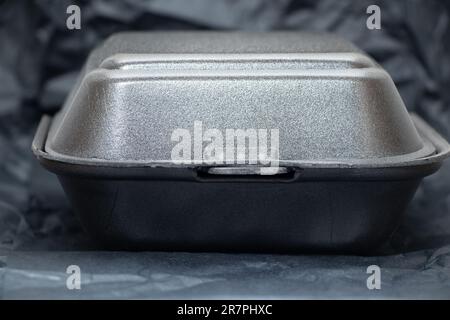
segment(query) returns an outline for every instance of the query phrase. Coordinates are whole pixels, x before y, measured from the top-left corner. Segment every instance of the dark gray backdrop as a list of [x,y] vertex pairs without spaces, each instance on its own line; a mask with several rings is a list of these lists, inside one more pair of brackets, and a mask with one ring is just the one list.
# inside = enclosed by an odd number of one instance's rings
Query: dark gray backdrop
[[[60,108],[90,50],[108,35],[121,30],[205,29],[265,31],[275,29],[330,31],[349,39],[373,56],[392,76],[409,110],[417,112],[450,140],[450,1],[410,0],[397,1],[291,0],[165,0],[143,1],[132,0],[112,1],[12,1],[0,1],[0,297],[58,298],[95,297],[291,297],[450,297],[450,162],[422,184],[396,233],[380,251],[380,257],[245,255],[171,253],[120,253],[104,252],[84,234],[76,218],[72,213],[54,176],[41,169],[30,152],[31,138],[42,113],[54,113]],[[65,266],[78,263],[85,274],[84,289],[75,293],[65,289]],[[365,285],[366,267],[371,264],[379,264],[383,271],[383,288],[379,291],[368,291]],[[366,7],[376,3],[381,9],[382,30],[369,31],[366,27]],[[66,29],[66,8],[73,2],[81,7],[81,30]]]

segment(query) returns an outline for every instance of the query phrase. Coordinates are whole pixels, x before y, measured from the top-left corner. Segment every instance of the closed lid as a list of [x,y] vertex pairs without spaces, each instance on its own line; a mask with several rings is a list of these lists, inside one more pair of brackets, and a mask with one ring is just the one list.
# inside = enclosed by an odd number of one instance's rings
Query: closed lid
[[291,32],[259,33],[213,32],[149,32],[145,33],[123,33],[113,36],[92,53],[77,84],[68,98],[62,112],[56,116],[51,126],[45,146],[45,152],[63,161],[120,166],[147,165],[218,165],[253,164],[255,160],[266,164],[272,161],[294,165],[324,165],[328,164],[353,165],[392,164],[429,155],[435,152],[434,146],[419,135],[389,75],[369,57],[346,41],[332,35]]

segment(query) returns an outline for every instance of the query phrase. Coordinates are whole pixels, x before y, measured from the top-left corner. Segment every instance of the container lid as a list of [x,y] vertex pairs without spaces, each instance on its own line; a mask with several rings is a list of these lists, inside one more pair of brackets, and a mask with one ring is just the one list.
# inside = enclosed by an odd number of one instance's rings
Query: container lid
[[68,98],[63,109],[53,120],[45,144],[45,152],[54,159],[74,163],[113,166],[239,166],[244,164],[312,166],[388,166],[422,158],[436,153],[436,147],[417,131],[389,75],[369,57],[346,41],[331,35],[290,32],[257,33],[201,32],[121,33],[110,38],[91,54],[77,84]]

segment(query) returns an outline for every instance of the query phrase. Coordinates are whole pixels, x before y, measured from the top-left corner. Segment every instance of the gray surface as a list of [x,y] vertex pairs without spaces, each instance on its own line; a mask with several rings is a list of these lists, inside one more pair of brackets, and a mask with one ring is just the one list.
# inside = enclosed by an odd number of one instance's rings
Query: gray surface
[[[356,291],[360,297],[450,297],[447,287],[450,263],[447,252],[450,241],[450,167],[448,163],[437,173],[425,179],[392,239],[383,249],[384,256],[370,258],[341,256],[284,256],[252,256],[258,267],[245,267],[242,256],[202,255],[135,253],[124,253],[105,259],[106,254],[83,233],[76,218],[71,212],[55,177],[40,168],[29,149],[34,132],[42,113],[53,113],[60,108],[90,50],[108,35],[123,30],[184,29],[237,29],[252,30],[291,29],[309,31],[332,31],[355,43],[367,52],[390,73],[409,111],[416,112],[448,139],[450,135],[450,53],[449,2],[439,0],[422,0],[376,1],[382,9],[382,31],[370,31],[365,28],[365,10],[373,1],[328,0],[316,1],[294,1],[250,0],[246,2],[186,0],[124,1],[98,0],[82,5],[83,23],[81,32],[68,32],[65,28],[65,9],[72,1],[40,1],[3,1],[0,12],[0,37],[2,45],[0,57],[0,292],[3,297],[95,297],[115,297],[128,294],[140,282],[140,297],[161,297],[168,292],[154,289],[157,284],[172,286],[171,297],[195,296],[200,289],[204,295],[213,296],[225,292],[231,296],[247,291],[256,296],[269,293],[281,298],[291,287],[291,297],[327,297],[332,290],[334,297],[354,297]],[[51,289],[63,285],[62,280],[48,280],[47,274],[63,276],[66,265],[76,260],[87,272],[98,274],[101,279],[77,293]],[[381,279],[386,283],[378,293],[364,288],[364,267],[370,263],[378,263],[388,274]],[[225,280],[199,287],[181,277],[197,271]],[[286,264],[287,259],[297,267],[290,269],[290,276],[280,286],[277,275],[285,275],[277,265],[278,260]],[[134,270],[154,270],[144,272],[147,283],[133,277]],[[151,272],[170,274],[153,278]],[[264,264],[267,258],[272,263]],[[124,274],[126,281],[120,282]]]
[[[73,252],[26,252],[14,253],[8,257],[7,266],[3,272],[3,290],[0,294],[5,299],[23,298],[32,299],[135,298],[198,299],[314,299],[318,298],[349,299],[409,299],[413,298],[434,299],[450,298],[450,274],[448,265],[450,260],[450,247],[446,246],[437,251],[433,250],[379,258],[320,256],[252,255],[244,254],[236,255],[212,253],[179,253]],[[66,285],[66,267],[73,264],[78,265],[81,271],[81,290],[67,290]],[[368,275],[366,272],[368,265],[378,264],[381,268],[381,290],[368,290],[366,284]]]

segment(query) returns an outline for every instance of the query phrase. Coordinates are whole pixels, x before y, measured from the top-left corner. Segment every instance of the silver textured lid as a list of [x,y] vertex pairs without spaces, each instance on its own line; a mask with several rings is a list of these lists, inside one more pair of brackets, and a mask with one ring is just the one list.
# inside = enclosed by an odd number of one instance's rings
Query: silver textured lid
[[227,129],[279,130],[279,163],[303,165],[343,164],[351,166],[358,164],[389,164],[430,155],[435,152],[434,147],[419,135],[389,75],[369,57],[349,43],[332,35],[290,32],[257,33],[215,32],[150,32],[146,33],[121,33],[110,38],[92,53],[77,84],[68,98],[63,109],[53,120],[44,150],[53,157],[63,161],[112,165],[173,165],[174,131],[180,128],[194,134],[194,127],[200,123],[204,132],[209,129],[225,134]]

